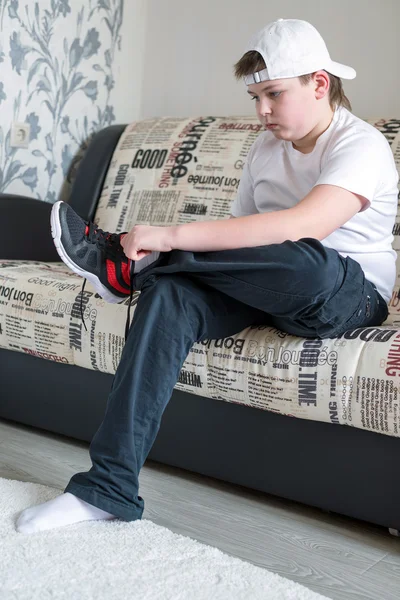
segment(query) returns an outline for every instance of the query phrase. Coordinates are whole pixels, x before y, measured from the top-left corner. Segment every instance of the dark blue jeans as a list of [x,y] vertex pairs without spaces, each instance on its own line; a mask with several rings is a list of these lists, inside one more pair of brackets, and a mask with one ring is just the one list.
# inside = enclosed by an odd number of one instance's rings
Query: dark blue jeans
[[173,251],[161,254],[158,260],[135,275],[134,288],[141,291],[132,322],[108,399],[104,420],[92,440],[89,451],[93,466],[90,471],[74,475],[64,490],[126,521],[140,519],[144,509],[144,499],[138,495],[139,488],[138,475],[155,440],[163,413],[170,398],[184,362],[193,344],[204,339],[219,339],[238,333],[250,325],[267,324],[297,336],[312,338],[337,337],[346,330],[362,326],[379,326],[387,319],[388,305],[355,260],[341,257],[336,250],[326,248],[316,239],[304,238],[296,242],[289,241],[259,247],[210,252]]

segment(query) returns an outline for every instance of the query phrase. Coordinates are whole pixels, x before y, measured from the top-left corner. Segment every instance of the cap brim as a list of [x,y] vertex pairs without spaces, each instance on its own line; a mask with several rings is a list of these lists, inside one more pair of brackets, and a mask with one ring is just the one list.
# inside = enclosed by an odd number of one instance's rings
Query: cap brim
[[354,79],[356,76],[356,72],[353,68],[331,60],[330,68],[325,69],[338,77],[346,79]]

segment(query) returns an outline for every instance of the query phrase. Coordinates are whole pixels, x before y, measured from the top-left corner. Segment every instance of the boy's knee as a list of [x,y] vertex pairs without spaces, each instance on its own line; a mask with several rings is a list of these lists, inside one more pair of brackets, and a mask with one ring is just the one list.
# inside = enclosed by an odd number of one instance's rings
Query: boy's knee
[[344,268],[340,257],[337,251],[326,247],[317,238],[303,238],[294,242],[300,252],[297,256],[298,270],[303,271],[305,279],[305,285],[309,287],[310,295],[332,295],[340,285],[343,280],[344,274]]

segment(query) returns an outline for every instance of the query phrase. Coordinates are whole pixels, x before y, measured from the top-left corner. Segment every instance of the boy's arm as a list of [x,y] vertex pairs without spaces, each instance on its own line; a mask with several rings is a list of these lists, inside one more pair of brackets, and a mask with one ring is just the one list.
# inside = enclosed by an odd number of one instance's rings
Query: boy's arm
[[321,184],[316,186],[296,205],[290,209],[233,218],[232,223],[228,223],[231,219],[188,223],[172,227],[172,248],[177,249],[195,251],[214,251],[266,245],[276,243],[281,243],[287,240],[297,241],[302,238],[308,237],[320,240],[325,238],[359,212],[365,202],[364,198],[336,185]]

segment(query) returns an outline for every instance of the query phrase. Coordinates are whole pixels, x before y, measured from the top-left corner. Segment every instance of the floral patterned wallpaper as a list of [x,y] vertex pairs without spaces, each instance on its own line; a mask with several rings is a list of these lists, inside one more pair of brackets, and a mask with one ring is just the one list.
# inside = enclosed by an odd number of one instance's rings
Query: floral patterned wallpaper
[[[121,51],[121,28],[123,16],[123,0],[41,0],[37,2],[30,0],[0,0],[0,26],[2,34],[0,41],[0,192],[32,196],[54,204],[57,199],[66,199],[78,165],[90,140],[97,131],[116,121],[112,100],[115,83],[113,72],[117,52]],[[13,122],[30,124],[30,139],[28,148],[16,148],[11,145],[11,126]]]

